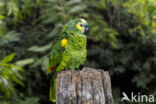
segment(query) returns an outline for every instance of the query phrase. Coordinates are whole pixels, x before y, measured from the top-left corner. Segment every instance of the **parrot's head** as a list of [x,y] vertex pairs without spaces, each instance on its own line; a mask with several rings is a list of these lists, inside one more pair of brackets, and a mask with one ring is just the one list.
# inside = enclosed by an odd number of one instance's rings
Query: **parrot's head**
[[85,19],[79,18],[75,18],[77,19],[74,19],[68,22],[65,27],[66,27],[66,31],[67,29],[70,33],[74,33],[78,32],[84,34],[82,35],[86,35],[89,31],[88,23]]

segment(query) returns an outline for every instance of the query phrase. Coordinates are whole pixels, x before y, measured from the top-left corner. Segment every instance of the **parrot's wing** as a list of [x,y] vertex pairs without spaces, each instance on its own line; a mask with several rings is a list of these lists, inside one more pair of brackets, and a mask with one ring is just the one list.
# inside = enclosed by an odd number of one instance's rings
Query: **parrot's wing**
[[63,39],[59,38],[55,40],[52,44],[52,45],[49,56],[49,69],[52,69],[57,67],[57,66],[60,62],[63,56],[63,51],[64,53],[65,48],[61,46],[61,40]]
[[50,99],[52,102],[56,102],[56,96],[54,92],[55,92],[55,85],[56,71],[57,67],[60,63],[63,57],[63,52],[64,54],[65,47],[62,47],[61,44],[63,38],[58,37],[53,41],[49,56],[49,64],[48,75],[51,80],[50,86],[50,90],[49,95],[50,93]]

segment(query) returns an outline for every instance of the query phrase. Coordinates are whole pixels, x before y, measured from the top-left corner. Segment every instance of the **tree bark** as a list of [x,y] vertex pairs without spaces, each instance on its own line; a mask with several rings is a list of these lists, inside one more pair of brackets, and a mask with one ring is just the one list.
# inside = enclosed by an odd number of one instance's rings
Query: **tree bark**
[[59,73],[58,73],[56,81],[56,104],[113,104],[113,100],[111,88],[111,82],[110,77],[108,72],[103,70],[97,70],[92,68],[84,67],[82,71],[72,70],[63,71]]

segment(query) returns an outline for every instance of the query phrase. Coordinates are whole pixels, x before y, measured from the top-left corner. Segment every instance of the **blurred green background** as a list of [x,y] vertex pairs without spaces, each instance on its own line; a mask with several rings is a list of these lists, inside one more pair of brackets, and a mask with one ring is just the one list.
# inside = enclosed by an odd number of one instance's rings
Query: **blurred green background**
[[113,95],[115,104],[121,103],[122,91],[129,95],[131,92],[145,94],[149,95],[152,94],[156,95],[156,23],[156,0],[0,0],[0,104],[51,104],[48,102],[49,86],[49,80],[46,72],[48,65],[48,55],[52,42],[55,38],[56,34],[58,34],[65,23],[74,18],[79,17],[85,18],[89,22],[90,32],[87,38],[88,38],[87,47],[88,53],[87,60],[84,66],[108,70],[111,76]]

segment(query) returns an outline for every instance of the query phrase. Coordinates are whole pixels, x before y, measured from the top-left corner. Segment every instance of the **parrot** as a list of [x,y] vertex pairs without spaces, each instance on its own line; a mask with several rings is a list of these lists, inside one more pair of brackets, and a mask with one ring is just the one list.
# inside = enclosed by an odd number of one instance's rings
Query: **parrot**
[[81,18],[76,18],[72,20],[71,20],[65,24],[61,31],[59,35],[56,36],[56,37],[52,43],[51,50],[50,48],[49,60],[48,75],[50,79],[50,92],[49,90],[50,101],[55,102],[56,102],[56,98],[55,91],[56,93],[55,84],[56,77],[58,72],[69,69],[74,69],[72,70],[79,68],[80,65],[84,64],[85,61],[87,56],[87,51],[86,47],[87,41],[86,35],[89,31],[88,23],[85,19]]

